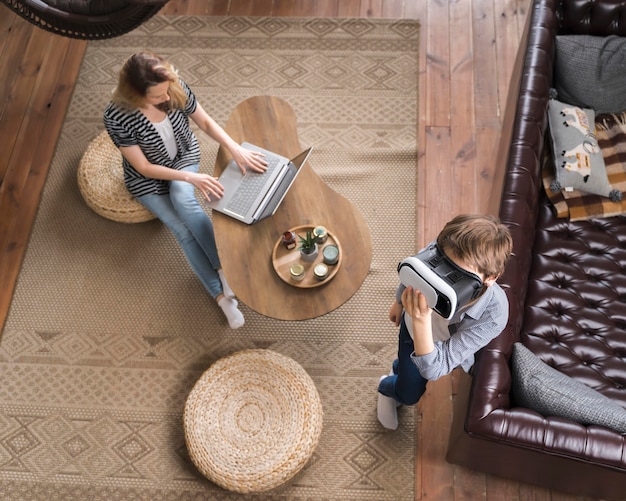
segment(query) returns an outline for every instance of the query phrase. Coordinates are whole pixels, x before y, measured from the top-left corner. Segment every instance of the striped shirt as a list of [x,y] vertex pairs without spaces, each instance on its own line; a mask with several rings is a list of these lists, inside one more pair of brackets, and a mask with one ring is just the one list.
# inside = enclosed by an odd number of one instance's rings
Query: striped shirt
[[[120,147],[128,147],[138,145],[150,163],[168,167],[179,170],[189,166],[199,164],[200,160],[200,150],[198,142],[189,124],[189,115],[195,111],[197,106],[197,100],[190,88],[181,79],[180,82],[188,97],[186,105],[183,109],[167,112],[173,129],[178,152],[172,160],[164,143],[156,128],[139,109],[133,110],[128,110],[111,103],[106,107],[103,118],[105,127],[115,146]],[[136,197],[148,194],[165,194],[169,192],[169,181],[147,178],[134,169],[124,157],[123,161],[124,181],[129,192]]]
[[496,282],[485,290],[478,300],[467,308],[457,311],[447,324],[451,336],[443,341],[434,342],[435,349],[429,354],[418,356],[413,353],[411,359],[423,377],[429,380],[435,380],[450,373],[454,368],[461,366],[465,372],[469,372],[475,362],[475,354],[501,333],[506,326],[509,314],[508,301],[504,290]]

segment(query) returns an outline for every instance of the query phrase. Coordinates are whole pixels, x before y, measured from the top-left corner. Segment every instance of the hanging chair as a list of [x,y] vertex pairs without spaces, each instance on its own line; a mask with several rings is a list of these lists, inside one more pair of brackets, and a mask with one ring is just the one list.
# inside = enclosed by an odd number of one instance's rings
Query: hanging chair
[[168,0],[0,0],[18,15],[35,25],[45,30],[64,36],[72,38],[92,40],[112,38],[126,33],[134,29],[154,15],[166,4]]

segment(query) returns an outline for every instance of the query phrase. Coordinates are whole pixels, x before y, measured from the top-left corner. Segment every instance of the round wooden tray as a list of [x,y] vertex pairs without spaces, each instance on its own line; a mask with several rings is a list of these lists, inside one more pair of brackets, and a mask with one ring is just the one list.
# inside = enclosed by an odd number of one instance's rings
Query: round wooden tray
[[[343,254],[341,246],[337,238],[328,230],[328,239],[322,244],[318,244],[318,255],[314,261],[308,262],[300,259],[299,240],[296,236],[297,243],[296,247],[291,250],[287,249],[282,243],[282,235],[275,244],[272,255],[272,263],[275,271],[280,278],[287,283],[293,286],[301,288],[311,288],[321,286],[330,281],[337,273],[341,264]],[[338,262],[334,265],[328,265],[329,272],[326,280],[318,280],[314,275],[313,270],[316,265],[323,262],[323,248],[328,245],[336,245],[339,250]],[[305,271],[305,275],[303,279],[299,281],[291,280],[290,271],[290,266],[296,263],[303,264]],[[289,229],[299,235],[306,236],[306,231],[312,231],[316,227],[312,225],[303,225]]]

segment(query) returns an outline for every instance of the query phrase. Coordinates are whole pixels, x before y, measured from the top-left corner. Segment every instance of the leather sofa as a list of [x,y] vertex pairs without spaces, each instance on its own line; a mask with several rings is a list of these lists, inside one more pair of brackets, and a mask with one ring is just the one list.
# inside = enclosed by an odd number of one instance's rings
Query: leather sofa
[[586,426],[564,418],[542,415],[530,409],[516,406],[511,393],[512,382],[511,357],[514,343],[520,342],[547,364],[584,383],[626,408],[626,217],[620,216],[572,222],[555,216],[542,184],[542,159],[549,149],[545,144],[549,90],[552,85],[555,36],[563,34],[612,35],[626,36],[626,2],[619,0],[535,0],[531,4],[526,26],[511,82],[498,159],[503,168],[499,215],[512,231],[514,252],[499,283],[505,288],[510,302],[510,319],[505,331],[478,354],[471,378],[461,372],[446,460],[479,471],[564,492],[610,500],[626,500],[626,436],[610,429],[592,425]]

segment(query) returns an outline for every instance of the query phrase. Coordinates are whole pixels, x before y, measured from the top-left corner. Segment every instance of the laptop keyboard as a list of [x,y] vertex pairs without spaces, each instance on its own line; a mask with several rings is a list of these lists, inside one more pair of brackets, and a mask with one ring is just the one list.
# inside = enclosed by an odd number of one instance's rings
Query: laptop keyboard
[[243,216],[247,214],[256,199],[268,176],[275,169],[279,162],[280,157],[266,156],[265,159],[268,163],[266,172],[262,174],[249,170],[245,174],[239,186],[227,204],[226,209],[236,214]]

